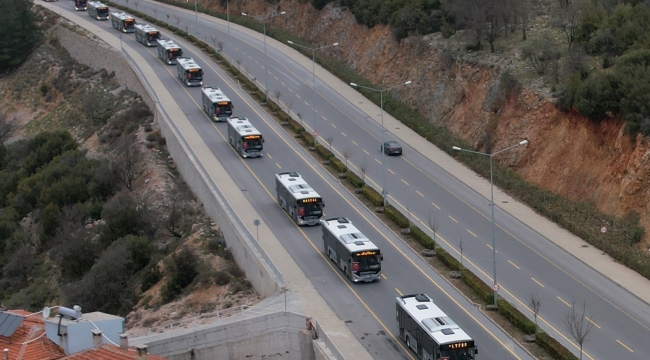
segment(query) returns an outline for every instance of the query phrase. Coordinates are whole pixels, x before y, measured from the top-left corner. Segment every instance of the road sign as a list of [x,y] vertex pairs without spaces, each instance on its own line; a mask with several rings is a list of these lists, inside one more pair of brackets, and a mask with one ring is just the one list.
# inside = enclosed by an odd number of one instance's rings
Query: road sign
[[492,286],[492,290],[495,292],[498,292],[500,288],[499,284],[495,284]]
[[319,135],[317,131],[315,129],[313,132],[313,136],[316,137],[320,136]]
[[608,227],[604,226],[601,228],[601,233],[605,234],[606,232],[607,234],[607,228]]

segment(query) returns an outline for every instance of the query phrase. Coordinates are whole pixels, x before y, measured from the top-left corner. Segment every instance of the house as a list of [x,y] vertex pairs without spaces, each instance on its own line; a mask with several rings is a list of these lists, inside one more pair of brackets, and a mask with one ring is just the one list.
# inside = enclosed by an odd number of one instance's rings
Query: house
[[165,358],[147,353],[147,346],[133,348],[128,346],[128,339],[124,331],[124,319],[113,315],[96,312],[82,314],[80,308],[75,305],[74,309],[59,307],[58,315],[50,316],[51,309],[47,308],[37,313],[31,313],[21,310],[0,311],[0,349],[2,349],[2,360],[125,360],[165,360]]

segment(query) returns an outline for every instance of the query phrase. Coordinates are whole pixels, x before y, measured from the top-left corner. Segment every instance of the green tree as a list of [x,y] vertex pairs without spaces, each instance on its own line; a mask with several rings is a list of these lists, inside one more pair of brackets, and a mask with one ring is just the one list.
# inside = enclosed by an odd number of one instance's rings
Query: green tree
[[615,75],[608,73],[600,73],[591,76],[581,84],[576,94],[575,103],[576,109],[584,116],[594,121],[598,122],[606,118],[609,113],[617,115],[620,107],[620,99],[618,82]]
[[49,248],[49,241],[56,235],[56,231],[58,226],[58,217],[60,213],[60,210],[58,206],[52,203],[50,203],[42,210],[40,218],[41,232],[40,236],[41,246],[45,248]]
[[0,0],[0,8],[3,9],[0,13],[0,73],[16,68],[23,63],[41,38],[41,32],[36,23],[36,16],[31,10],[32,2],[27,0]]
[[198,275],[197,266],[197,259],[195,254],[191,250],[184,248],[179,252],[172,255],[171,275],[161,290],[161,294],[164,300],[168,301],[172,300],[182,292],[194,279]]

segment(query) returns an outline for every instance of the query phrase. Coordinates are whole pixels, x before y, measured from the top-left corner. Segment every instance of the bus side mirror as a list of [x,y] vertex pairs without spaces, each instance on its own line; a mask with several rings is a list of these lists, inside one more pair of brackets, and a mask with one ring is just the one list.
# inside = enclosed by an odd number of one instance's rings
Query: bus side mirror
[[476,346],[475,350],[475,354],[478,354],[478,349]]
[[349,257],[347,261],[349,263],[351,263],[351,259]]
[[325,204],[323,202],[322,205],[323,209],[325,206]]
[[384,260],[383,255],[380,257],[381,262],[382,261]]

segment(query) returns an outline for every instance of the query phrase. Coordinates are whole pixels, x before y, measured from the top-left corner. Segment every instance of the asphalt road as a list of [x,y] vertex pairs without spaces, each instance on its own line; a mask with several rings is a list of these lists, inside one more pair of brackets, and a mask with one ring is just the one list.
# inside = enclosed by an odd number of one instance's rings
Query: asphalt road
[[[481,357],[510,358],[496,350],[511,347],[490,338],[506,339],[495,331],[483,329],[489,325],[480,315],[470,317],[471,306],[449,300],[459,295],[435,297],[447,286],[437,277],[371,214],[364,211],[340,185],[306,154],[227,79],[206,71],[205,83],[222,87],[235,103],[235,115],[248,116],[266,137],[265,158],[242,161],[235,156],[222,135],[226,124],[210,124],[199,109],[199,89],[183,88],[163,64],[150,51],[151,63],[169,86],[178,86],[179,102],[215,154],[260,209],[276,234],[286,234],[285,246],[329,304],[342,319],[351,320],[350,328],[366,347],[379,354],[405,354],[402,344],[395,337],[392,300],[397,293],[426,292],[433,296],[442,308],[479,342]],[[501,286],[500,294],[524,311],[531,293],[537,292],[542,300],[539,322],[541,327],[576,353],[577,345],[564,323],[567,313],[582,302],[586,304],[585,324],[593,324],[593,330],[584,345],[587,359],[610,358],[645,359],[650,346],[645,340],[650,329],[650,311],[647,305],[506,213],[497,206],[495,210],[498,282]],[[468,266],[488,283],[492,283],[491,223],[489,202],[404,143],[404,156],[386,158],[386,185],[391,203],[412,213],[412,217],[423,229],[427,228],[429,215],[437,220],[440,243],[446,250],[457,252],[462,238],[463,255]],[[311,67],[306,68],[297,63],[295,52],[289,56],[267,44],[268,83],[271,95],[281,91],[280,100],[301,116],[308,128],[316,128],[322,139],[334,136],[332,146],[340,156],[347,151],[350,155],[349,161],[354,169],[367,164],[367,177],[376,189],[381,189],[383,181],[382,159],[379,146],[381,138],[391,139],[390,130],[384,136],[376,120],[367,118],[355,104],[340,96],[338,92],[317,79],[316,122],[312,116]],[[274,202],[272,173],[290,170],[299,171],[325,199],[327,216],[347,216],[382,249],[385,255],[384,273],[387,277],[378,284],[352,285],[320,255],[320,228],[297,229]],[[194,15],[174,10],[170,18],[180,17],[179,26],[211,44],[211,35],[225,42],[224,52],[264,86],[266,79],[263,42],[232,28],[228,38],[226,26],[201,18],[197,28]],[[138,10],[154,15],[147,2],[138,1]],[[158,4],[156,14],[159,19],[166,19],[167,8]],[[195,58],[202,65],[208,63],[197,54]],[[356,306],[361,298],[367,308]],[[327,48],[334,54],[337,49]]]

